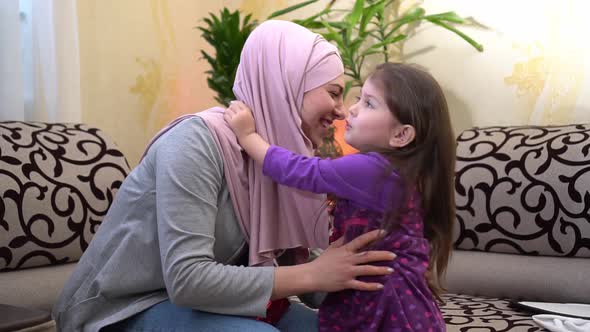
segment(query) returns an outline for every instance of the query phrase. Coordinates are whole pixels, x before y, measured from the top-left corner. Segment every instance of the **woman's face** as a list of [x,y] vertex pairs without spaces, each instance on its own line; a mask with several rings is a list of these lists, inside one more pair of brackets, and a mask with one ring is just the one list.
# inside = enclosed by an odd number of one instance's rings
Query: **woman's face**
[[303,99],[303,107],[301,116],[302,120],[302,129],[304,133],[312,142],[314,149],[321,145],[323,139],[328,136],[330,127],[335,119],[344,119],[343,100],[344,79],[342,75],[323,85],[305,93]]

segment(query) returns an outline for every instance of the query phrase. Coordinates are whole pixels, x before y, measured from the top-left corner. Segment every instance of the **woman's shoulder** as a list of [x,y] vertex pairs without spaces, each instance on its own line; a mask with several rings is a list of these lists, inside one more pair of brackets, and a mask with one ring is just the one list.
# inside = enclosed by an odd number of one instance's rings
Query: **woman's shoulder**
[[195,114],[194,116],[189,116],[176,124],[159,137],[154,143],[146,157],[151,157],[155,161],[162,158],[173,160],[180,163],[184,160],[190,163],[199,162],[198,168],[202,168],[209,165],[221,168],[223,164],[223,159],[211,132],[207,124],[202,118]]
[[170,133],[175,135],[169,135],[173,137],[194,136],[211,136],[209,129],[203,119],[196,114],[193,114],[180,122],[172,128],[170,129]]
[[212,134],[206,123],[202,118],[195,114],[196,115],[188,117],[175,125],[159,138],[157,142],[161,149],[163,145],[182,150],[198,148],[215,144]]

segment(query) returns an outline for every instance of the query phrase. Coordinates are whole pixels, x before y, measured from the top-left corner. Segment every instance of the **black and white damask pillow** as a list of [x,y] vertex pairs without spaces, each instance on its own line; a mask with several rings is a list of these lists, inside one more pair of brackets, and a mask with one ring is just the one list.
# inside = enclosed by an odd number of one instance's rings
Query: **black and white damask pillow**
[[0,271],[6,271],[20,268],[77,261],[87,246],[109,208],[118,189],[129,171],[129,165],[114,143],[99,130],[82,124],[52,124],[32,122],[0,122]]
[[493,127],[467,130],[458,137],[455,191],[457,208],[456,247],[460,249],[538,255],[590,257],[590,124],[548,127]]

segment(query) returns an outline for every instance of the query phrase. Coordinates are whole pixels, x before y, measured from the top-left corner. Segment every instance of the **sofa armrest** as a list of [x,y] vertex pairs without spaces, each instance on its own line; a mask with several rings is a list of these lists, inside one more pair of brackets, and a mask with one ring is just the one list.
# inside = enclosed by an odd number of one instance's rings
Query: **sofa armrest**
[[119,187],[129,171],[129,167],[123,155],[112,141],[100,130],[81,124],[22,122],[0,122],[0,273],[25,268],[59,264],[77,261],[88,245],[109,208]]

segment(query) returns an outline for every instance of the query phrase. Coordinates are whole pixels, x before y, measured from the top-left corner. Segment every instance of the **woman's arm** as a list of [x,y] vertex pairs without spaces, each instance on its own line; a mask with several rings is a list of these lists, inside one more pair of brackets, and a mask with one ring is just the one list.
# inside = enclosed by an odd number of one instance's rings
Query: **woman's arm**
[[274,299],[318,291],[331,292],[346,289],[351,289],[369,291],[374,291],[382,289],[383,285],[376,283],[367,283],[356,280],[356,277],[374,275],[387,275],[394,271],[387,267],[364,265],[372,262],[393,260],[396,256],[388,251],[360,251],[372,242],[380,238],[385,232],[376,230],[360,236],[344,245],[342,238],[335,242],[316,259],[311,262],[299,265],[281,267],[275,268],[275,279],[272,297]]
[[223,160],[207,127],[201,119],[195,118],[179,124],[158,142],[152,156],[156,181],[155,195],[157,212],[158,234],[158,241],[152,245],[159,245],[163,277],[167,291],[172,302],[178,305],[215,313],[254,316],[263,316],[266,312],[266,305],[272,293],[272,286],[274,282],[274,267],[254,268],[226,265],[219,262],[213,251],[214,245],[228,240],[215,237],[215,230],[219,222],[232,222],[233,214],[220,209],[231,209],[231,203],[225,206],[218,206],[218,197],[224,185]]

